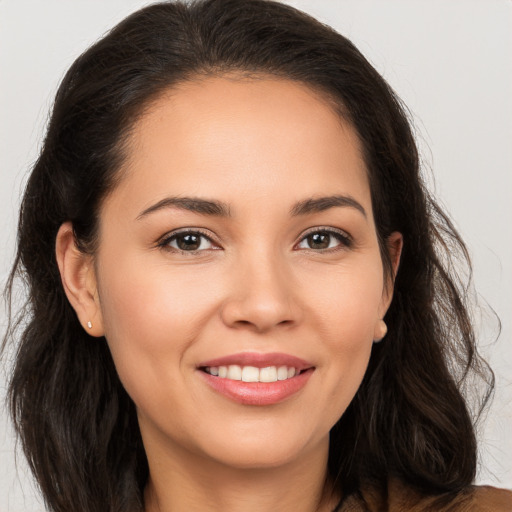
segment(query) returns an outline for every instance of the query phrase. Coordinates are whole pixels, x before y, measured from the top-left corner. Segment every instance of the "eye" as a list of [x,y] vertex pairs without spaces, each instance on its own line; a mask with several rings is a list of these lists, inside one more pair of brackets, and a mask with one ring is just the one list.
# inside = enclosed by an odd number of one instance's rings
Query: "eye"
[[298,245],[299,248],[304,249],[311,249],[320,251],[333,249],[338,250],[352,246],[352,240],[350,236],[342,231],[331,228],[326,228],[318,229],[317,229],[308,233],[301,241]]
[[157,245],[167,250],[172,250],[184,253],[192,253],[219,248],[215,246],[210,238],[200,231],[195,230],[195,231],[188,230],[172,234],[163,238]]

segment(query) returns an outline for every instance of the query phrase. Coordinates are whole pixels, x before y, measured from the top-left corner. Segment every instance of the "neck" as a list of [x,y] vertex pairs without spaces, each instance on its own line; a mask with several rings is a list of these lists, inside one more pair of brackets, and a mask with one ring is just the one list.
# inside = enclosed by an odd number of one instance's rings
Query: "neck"
[[202,458],[180,447],[174,446],[167,456],[159,449],[157,458],[153,456],[151,449],[147,449],[150,475],[145,492],[145,512],[237,512],[241,510],[247,512],[331,512],[334,508],[337,500],[328,482],[327,471],[328,439],[323,444],[300,458],[275,467],[255,468],[234,468],[209,459]]

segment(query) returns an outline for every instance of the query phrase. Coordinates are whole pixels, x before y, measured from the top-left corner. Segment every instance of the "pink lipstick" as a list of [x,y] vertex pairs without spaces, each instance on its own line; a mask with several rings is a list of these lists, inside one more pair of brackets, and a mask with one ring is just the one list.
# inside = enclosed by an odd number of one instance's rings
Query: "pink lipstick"
[[202,362],[198,367],[201,376],[209,386],[219,393],[236,402],[246,405],[270,405],[279,403],[300,391],[306,384],[315,369],[313,365],[302,359],[284,353],[269,353],[263,354],[245,352]]

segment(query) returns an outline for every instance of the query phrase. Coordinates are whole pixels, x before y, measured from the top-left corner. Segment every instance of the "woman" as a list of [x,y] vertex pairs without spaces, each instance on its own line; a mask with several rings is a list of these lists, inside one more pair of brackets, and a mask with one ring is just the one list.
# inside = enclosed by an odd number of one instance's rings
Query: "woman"
[[415,143],[401,105],[388,86],[348,40],[291,8],[273,2],[212,0],[191,4],[167,3],[151,6],[129,17],[76,61],[59,88],[45,144],[28,183],[20,215],[19,249],[14,271],[26,274],[30,290],[30,321],[24,329],[10,389],[14,419],[26,453],[50,510],[178,511],[183,510],[472,510],[508,510],[511,496],[504,491],[471,488],[477,464],[473,422],[460,390],[468,373],[487,374],[478,357],[462,291],[444,263],[443,245],[466,253],[459,236],[421,184]]

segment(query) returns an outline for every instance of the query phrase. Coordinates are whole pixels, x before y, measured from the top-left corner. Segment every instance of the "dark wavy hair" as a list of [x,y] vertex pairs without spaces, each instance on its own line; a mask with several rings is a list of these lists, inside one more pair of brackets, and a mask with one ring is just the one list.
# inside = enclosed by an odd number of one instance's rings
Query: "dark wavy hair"
[[[327,97],[342,118],[354,127],[362,143],[368,173],[374,214],[385,272],[391,274],[386,238],[394,231],[403,233],[404,247],[391,305],[385,319],[390,329],[384,342],[374,346],[366,375],[354,399],[330,433],[329,474],[343,497],[357,496],[367,484],[382,485],[390,478],[395,478],[427,495],[458,492],[473,482],[476,468],[475,421],[493,387],[493,374],[478,356],[468,305],[468,289],[451,264],[455,255],[470,269],[466,248],[450,221],[426,190],[420,175],[418,152],[405,109],[391,88],[348,39],[305,14],[281,3],[264,0],[202,0],[190,3],[166,2],[150,5],[129,16],[74,61],[58,89],[44,143],[25,190],[19,220],[17,256],[6,289],[10,305],[17,278],[25,281],[29,293],[25,307],[11,318],[4,342],[12,341],[16,354],[9,390],[9,404],[18,435],[49,509],[56,512],[73,510],[130,512],[143,509],[143,492],[149,473],[133,403],[121,384],[105,340],[93,343],[79,322],[63,291],[55,254],[56,233],[63,222],[72,221],[76,242],[82,251],[94,253],[97,241],[98,211],[103,199],[116,185],[132,127],[158,95],[186,80],[235,72],[249,76],[268,75],[302,83]],[[482,377],[486,385],[474,414],[470,411],[463,394],[470,375]]]

